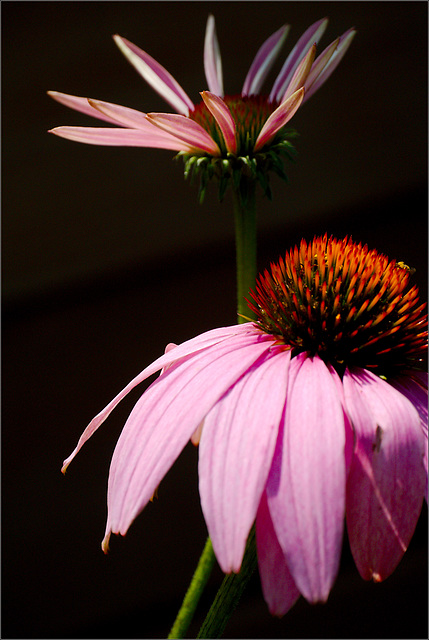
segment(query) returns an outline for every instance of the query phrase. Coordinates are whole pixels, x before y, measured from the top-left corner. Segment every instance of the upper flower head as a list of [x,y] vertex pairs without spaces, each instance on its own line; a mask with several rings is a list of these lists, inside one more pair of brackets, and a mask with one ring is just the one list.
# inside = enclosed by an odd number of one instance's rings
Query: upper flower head
[[395,569],[412,537],[427,485],[427,374],[421,370],[427,351],[427,321],[415,287],[409,287],[409,269],[345,238],[342,242],[325,236],[297,246],[260,278],[252,303],[259,321],[212,330],[175,347],[169,344],[165,354],[141,372],[88,426],[71,456],[64,462],[64,470],[82,446],[131,389],[161,368],[161,374],[144,392],[128,418],[113,455],[109,477],[107,526],[103,547],[106,551],[111,533],[125,534],[135,517],[140,513],[189,439],[199,443],[199,485],[202,509],[217,558],[224,572],[239,571],[248,534],[255,520],[259,567],[264,595],[272,613],[283,615],[302,593],[309,602],[325,601],[336,576],[340,558],[345,517],[350,545],[359,572],[364,579],[383,580]]
[[355,34],[355,29],[350,29],[334,41],[316,58],[316,45],[326,28],[328,21],[323,19],[310,26],[301,37],[287,58],[268,96],[260,93],[264,81],[278,55],[290,28],[284,25],[265,41],[258,51],[246,77],[241,93],[233,96],[224,96],[221,58],[215,28],[214,18],[210,14],[207,24],[204,48],[204,65],[208,90],[201,93],[202,100],[195,104],[166,69],[140,48],[118,35],[114,36],[116,44],[142,77],[176,110],[175,114],[145,113],[110,103],[49,91],[52,97],[65,105],[116,125],[121,128],[58,127],[51,131],[56,134],[77,141],[95,144],[135,146],[174,149],[184,156],[186,176],[192,171],[202,174],[202,196],[208,179],[216,175],[221,181],[220,190],[222,196],[227,181],[243,171],[254,179],[259,181],[269,195],[267,175],[271,168],[284,178],[280,156],[294,150],[288,139],[294,133],[284,128],[302,103],[324,83],[343,57]]

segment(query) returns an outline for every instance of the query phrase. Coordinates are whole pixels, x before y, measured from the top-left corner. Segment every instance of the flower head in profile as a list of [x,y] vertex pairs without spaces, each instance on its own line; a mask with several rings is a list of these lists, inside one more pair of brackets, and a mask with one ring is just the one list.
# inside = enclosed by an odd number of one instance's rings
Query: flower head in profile
[[185,176],[196,173],[200,176],[200,196],[202,200],[208,180],[217,176],[221,199],[229,181],[239,184],[242,175],[260,182],[266,193],[270,195],[268,174],[272,170],[285,179],[281,156],[289,156],[294,150],[289,140],[295,133],[285,127],[302,103],[310,97],[328,78],[341,60],[355,35],[355,29],[350,29],[334,41],[316,58],[316,46],[328,23],[327,19],[320,20],[307,29],[288,56],[268,96],[261,93],[262,86],[285,41],[289,27],[284,25],[263,43],[251,65],[239,95],[224,95],[221,57],[215,30],[214,18],[210,14],[207,24],[204,49],[204,64],[208,90],[201,92],[202,101],[195,104],[166,69],[140,48],[118,35],[114,36],[116,44],[141,76],[175,109],[176,113],[145,113],[114,104],[52,91],[48,93],[55,99],[72,108],[115,125],[120,128],[60,127],[51,130],[55,134],[69,139],[92,144],[147,147],[171,149],[180,152],[185,162]]
[[209,331],[177,346],[170,345],[165,354],[141,372],[88,426],[71,456],[64,462],[64,470],[81,447],[131,389],[158,370],[162,373],[141,396],[126,422],[112,458],[108,491],[108,517],[103,547],[106,551],[112,531],[123,535],[150,500],[161,481],[189,440],[199,444],[199,485],[202,508],[217,559],[224,572],[239,572],[249,531],[256,520],[257,553],[264,596],[272,613],[282,616],[302,594],[309,602],[326,601],[338,571],[345,518],[351,549],[359,572],[364,579],[382,580],[392,573],[408,546],[418,520],[427,485],[427,374],[422,371],[427,353],[427,317],[407,267],[348,239],[338,240],[324,236],[302,242],[260,277],[250,305],[258,317],[256,321]]

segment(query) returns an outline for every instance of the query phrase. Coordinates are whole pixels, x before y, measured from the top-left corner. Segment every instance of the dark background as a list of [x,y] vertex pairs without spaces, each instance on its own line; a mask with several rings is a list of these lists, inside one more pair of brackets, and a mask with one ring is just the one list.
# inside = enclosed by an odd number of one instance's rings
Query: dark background
[[[213,186],[200,207],[195,189],[183,180],[181,163],[172,162],[172,151],[93,147],[59,139],[45,132],[58,125],[100,124],[49,99],[47,89],[115,102],[146,111],[172,111],[144,82],[118,51],[111,37],[116,32],[145,49],[171,72],[195,102],[206,87],[202,59],[205,25],[209,11],[215,15],[227,93],[239,93],[250,63],[262,41],[286,22],[292,24],[283,55],[270,79],[307,25],[326,15],[331,18],[322,48],[353,24],[359,31],[346,57],[325,86],[297,113],[292,123],[300,133],[297,163],[289,168],[290,185],[273,178],[274,202],[258,197],[261,269],[296,241],[321,233],[346,234],[418,269],[414,277],[426,300],[427,276],[427,2],[2,2],[3,110],[3,577],[2,638],[166,638],[205,541],[206,531],[198,500],[197,450],[189,445],[160,486],[158,499],[143,512],[124,539],[114,538],[107,558],[100,550],[106,515],[106,489],[110,457],[123,424],[141,389],[128,396],[74,461],[65,478],[60,474],[61,461],[69,454],[86,424],[135,374],[162,352],[166,343],[182,341],[210,328],[235,323],[234,242],[230,197],[220,204]],[[269,616],[256,575],[226,630],[226,637],[321,638],[352,637],[427,638],[427,510],[426,505],[408,552],[393,576],[378,586],[361,580],[345,544],[341,572],[325,606],[309,606],[302,598],[282,620]],[[190,634],[194,636],[223,576],[215,569]]]

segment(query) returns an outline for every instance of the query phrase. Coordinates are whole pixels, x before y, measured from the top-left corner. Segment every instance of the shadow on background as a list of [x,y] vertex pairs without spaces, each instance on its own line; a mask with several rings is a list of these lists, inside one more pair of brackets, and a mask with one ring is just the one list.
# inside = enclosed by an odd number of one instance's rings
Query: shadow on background
[[[50,89],[102,99],[147,111],[170,110],[123,59],[110,37],[117,32],[139,45],[167,67],[195,102],[205,86],[202,57],[205,24],[209,10],[215,14],[227,92],[238,92],[259,44],[286,21],[292,25],[285,53],[310,23],[328,14],[331,22],[322,46],[354,24],[359,32],[348,54],[327,84],[299,111],[293,123],[299,131],[297,163],[289,168],[290,185],[273,180],[274,203],[259,197],[259,261],[261,270],[298,240],[320,234],[349,235],[417,269],[414,278],[426,299],[427,279],[427,63],[427,4],[422,2],[263,2],[78,2],[2,2],[3,108],[3,579],[2,638],[163,638],[168,633],[205,541],[206,530],[198,499],[197,450],[189,444],[160,486],[159,499],[145,509],[124,539],[113,539],[108,557],[100,549],[106,515],[106,491],[109,461],[122,426],[141,390],[135,390],[117,409],[62,477],[59,469],[87,422],[143,367],[162,352],[167,342],[180,342],[208,329],[235,322],[234,244],[230,197],[220,205],[212,188],[202,206],[197,203],[196,190],[183,181],[181,164],[172,162],[171,152],[93,147],[59,140],[45,131],[61,124],[98,124],[53,102],[45,94]],[[413,542],[394,575],[378,586],[360,579],[345,542],[340,574],[326,605],[311,607],[302,598],[281,621],[269,616],[256,575],[226,630],[226,637],[319,638],[362,637],[427,638],[427,509],[425,505]],[[190,634],[194,636],[223,576],[215,569]]]

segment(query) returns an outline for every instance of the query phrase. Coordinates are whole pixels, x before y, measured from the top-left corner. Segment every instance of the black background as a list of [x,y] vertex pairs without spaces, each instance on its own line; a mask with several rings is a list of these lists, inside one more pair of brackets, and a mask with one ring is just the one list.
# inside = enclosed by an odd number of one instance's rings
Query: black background
[[[325,86],[296,114],[292,123],[300,133],[297,164],[288,167],[289,186],[273,178],[274,203],[258,197],[260,269],[302,237],[310,238],[316,233],[346,234],[418,269],[414,277],[426,300],[427,276],[427,3],[417,2],[2,2],[3,266],[3,519],[2,638],[161,638],[167,635],[206,539],[206,530],[198,499],[197,450],[189,445],[160,486],[159,499],[145,509],[124,539],[114,538],[107,558],[100,550],[106,515],[106,488],[110,457],[123,424],[141,389],[129,396],[74,461],[64,479],[58,470],[87,423],[136,373],[162,352],[166,343],[182,341],[208,329],[235,322],[234,243],[230,198],[219,204],[213,187],[201,206],[170,151],[97,147],[64,141],[45,132],[61,124],[100,124],[52,101],[45,91],[54,90],[115,102],[146,111],[172,110],[137,75],[110,38],[116,32],[148,51],[173,74],[194,102],[206,87],[202,59],[205,24],[209,11],[215,15],[227,93],[239,92],[250,63],[262,41],[286,22],[292,25],[282,60],[306,27],[326,14],[331,19],[322,47],[353,25],[359,31],[346,57]],[[226,630],[226,637],[321,638],[352,637],[427,637],[427,510],[426,505],[409,549],[394,575],[380,585],[361,580],[345,545],[340,573],[326,605],[309,606],[302,598],[282,620],[269,616],[256,575]],[[223,576],[216,568],[189,634],[194,636]]]

